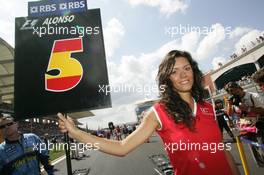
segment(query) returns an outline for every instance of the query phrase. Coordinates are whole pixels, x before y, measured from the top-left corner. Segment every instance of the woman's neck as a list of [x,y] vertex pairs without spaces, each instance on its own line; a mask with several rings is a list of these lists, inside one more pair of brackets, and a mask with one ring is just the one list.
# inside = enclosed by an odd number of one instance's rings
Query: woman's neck
[[194,102],[193,97],[192,97],[190,92],[185,92],[187,93],[179,93],[179,94],[184,101],[187,102],[192,111],[194,111]]
[[189,104],[192,104],[193,102],[193,97],[192,97],[190,92],[183,92],[179,93],[180,97],[186,102]]

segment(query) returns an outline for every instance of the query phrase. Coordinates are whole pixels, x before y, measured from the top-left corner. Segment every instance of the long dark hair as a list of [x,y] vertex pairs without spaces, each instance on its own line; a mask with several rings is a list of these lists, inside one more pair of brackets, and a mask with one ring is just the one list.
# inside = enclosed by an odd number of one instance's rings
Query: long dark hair
[[194,82],[191,90],[191,94],[195,101],[204,103],[205,92],[202,84],[203,80],[203,75],[201,71],[198,67],[197,61],[194,61],[190,54],[185,51],[173,50],[167,54],[162,62],[159,67],[157,78],[158,83],[159,87],[161,100],[159,101],[164,104],[167,112],[174,120],[177,123],[183,122],[190,130],[193,130],[194,121],[192,115],[192,111],[187,102],[184,101],[180,96],[178,92],[174,90],[173,85],[169,77],[171,74],[177,58],[182,57],[186,58],[190,64],[193,71]]

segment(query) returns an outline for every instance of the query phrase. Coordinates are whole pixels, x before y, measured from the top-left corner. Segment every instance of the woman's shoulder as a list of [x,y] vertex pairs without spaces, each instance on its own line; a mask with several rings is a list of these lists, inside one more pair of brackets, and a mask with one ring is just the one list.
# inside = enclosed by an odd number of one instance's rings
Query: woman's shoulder
[[154,108],[163,108],[164,109],[165,108],[165,104],[163,102],[159,101],[154,104],[153,105]]
[[159,102],[155,103],[152,107],[153,111],[156,113],[164,115],[165,113],[167,115],[166,105],[162,102]]
[[157,122],[158,122],[159,126],[156,130],[159,131],[163,130],[163,124],[161,123],[165,122],[162,120],[164,120],[163,118],[165,114],[166,116],[165,108],[165,104],[161,103],[162,102],[159,102],[155,103],[152,107],[152,112],[154,117]]

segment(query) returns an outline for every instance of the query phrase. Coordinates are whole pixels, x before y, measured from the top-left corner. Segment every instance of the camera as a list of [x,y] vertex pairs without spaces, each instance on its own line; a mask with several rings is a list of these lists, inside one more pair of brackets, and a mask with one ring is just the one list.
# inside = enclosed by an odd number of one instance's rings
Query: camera
[[233,104],[234,105],[238,107],[239,105],[242,101],[240,96],[236,95],[231,95],[233,96],[229,96],[228,100],[232,102]]

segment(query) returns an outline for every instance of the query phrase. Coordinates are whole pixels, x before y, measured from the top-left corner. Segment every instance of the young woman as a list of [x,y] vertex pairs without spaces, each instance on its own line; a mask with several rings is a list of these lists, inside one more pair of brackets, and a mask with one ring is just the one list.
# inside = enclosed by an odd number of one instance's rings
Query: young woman
[[231,156],[224,149],[222,144],[221,149],[217,149],[213,152],[209,149],[212,145],[216,146],[221,144],[221,134],[216,123],[212,105],[204,101],[202,82],[202,74],[198,67],[197,63],[194,61],[189,53],[184,51],[172,50],[166,56],[160,65],[157,78],[160,89],[161,100],[151,108],[150,112],[146,115],[138,128],[124,140],[120,141],[114,141],[96,137],[79,130],[75,126],[70,118],[66,118],[60,113],[58,114],[59,120],[59,127],[62,133],[68,132],[71,137],[85,143],[97,143],[100,151],[113,155],[120,156],[124,156],[139,146],[156,131],[163,140],[164,147],[168,154],[174,170],[175,175],[223,175],[239,174]]

